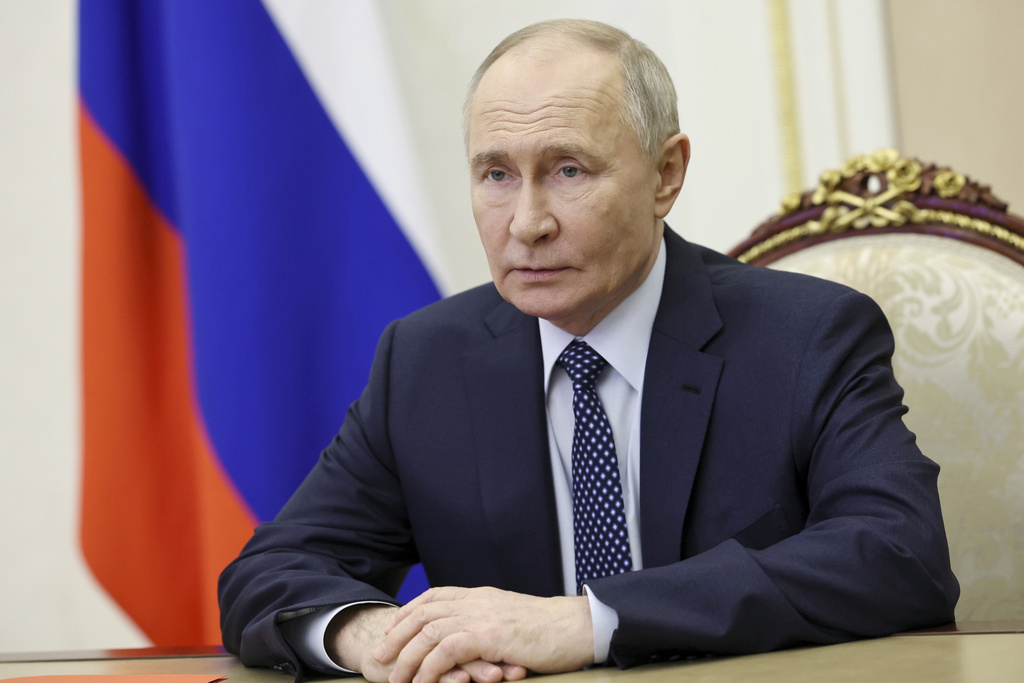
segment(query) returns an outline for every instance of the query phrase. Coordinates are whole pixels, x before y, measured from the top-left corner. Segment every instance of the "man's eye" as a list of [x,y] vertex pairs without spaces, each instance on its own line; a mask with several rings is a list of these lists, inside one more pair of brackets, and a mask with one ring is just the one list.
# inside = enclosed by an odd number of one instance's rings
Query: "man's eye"
[[573,178],[577,176],[580,172],[580,168],[569,166],[567,166],[560,169],[560,173],[567,178]]
[[489,179],[495,181],[502,181],[506,179],[507,175],[504,171],[496,170],[491,170],[488,175]]

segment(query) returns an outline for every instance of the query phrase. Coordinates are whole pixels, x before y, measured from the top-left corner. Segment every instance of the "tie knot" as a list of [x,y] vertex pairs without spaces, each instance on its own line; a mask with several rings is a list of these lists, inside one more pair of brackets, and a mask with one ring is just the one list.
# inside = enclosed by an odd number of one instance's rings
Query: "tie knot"
[[563,351],[555,363],[566,371],[573,383],[574,391],[578,390],[582,387],[593,387],[599,374],[608,363],[605,359],[584,341],[580,340],[574,340]]

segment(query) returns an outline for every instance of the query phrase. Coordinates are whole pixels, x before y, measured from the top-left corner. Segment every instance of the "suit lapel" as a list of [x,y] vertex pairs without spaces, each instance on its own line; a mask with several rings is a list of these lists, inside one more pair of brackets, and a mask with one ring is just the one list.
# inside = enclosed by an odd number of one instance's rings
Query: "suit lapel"
[[667,261],[664,287],[650,342],[644,385],[641,420],[641,535],[644,567],[663,566],[680,560],[683,527],[723,363],[722,359],[700,351],[718,333],[722,325],[713,297],[708,272],[698,253],[681,238],[666,229]]
[[493,545],[492,557],[496,558],[509,589],[539,595],[557,595],[563,592],[557,517],[555,508],[543,386],[543,365],[536,320],[523,314],[510,305],[503,302],[484,320],[493,337],[466,354],[466,380],[468,396],[473,397],[470,412],[474,443],[478,449],[479,472],[485,519]]

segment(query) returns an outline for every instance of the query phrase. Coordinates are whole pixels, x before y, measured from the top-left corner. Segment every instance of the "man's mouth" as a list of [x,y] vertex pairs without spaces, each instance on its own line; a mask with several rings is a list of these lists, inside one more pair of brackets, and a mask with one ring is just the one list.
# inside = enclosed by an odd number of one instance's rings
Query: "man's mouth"
[[540,268],[524,267],[522,268],[514,268],[513,270],[524,282],[544,282],[557,276],[568,269],[563,267],[555,268]]

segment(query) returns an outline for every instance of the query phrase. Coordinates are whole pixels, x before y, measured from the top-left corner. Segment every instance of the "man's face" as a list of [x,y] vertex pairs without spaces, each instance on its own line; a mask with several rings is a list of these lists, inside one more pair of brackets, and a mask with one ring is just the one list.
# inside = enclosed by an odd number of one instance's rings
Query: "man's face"
[[624,83],[616,57],[574,44],[558,51],[527,43],[498,59],[484,75],[473,98],[469,121],[469,152],[473,211],[495,285],[503,297],[525,313],[546,319],[572,334],[584,335],[641,284],[656,259],[663,228],[654,197],[660,183],[657,163],[644,159],[635,133],[621,118]]

